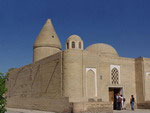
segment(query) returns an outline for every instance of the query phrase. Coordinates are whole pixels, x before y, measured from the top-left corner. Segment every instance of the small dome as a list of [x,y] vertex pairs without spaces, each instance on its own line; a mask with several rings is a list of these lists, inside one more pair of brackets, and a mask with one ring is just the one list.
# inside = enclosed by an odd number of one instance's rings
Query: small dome
[[66,49],[76,49],[83,50],[83,42],[81,38],[77,35],[72,35],[67,39],[66,44]]
[[77,35],[72,35],[67,39],[67,43],[69,41],[75,40],[73,41],[82,41],[82,39]]
[[102,43],[97,43],[99,44],[94,44],[86,48],[87,51],[93,52],[99,55],[112,56],[118,56],[118,54],[116,50],[110,45]]
[[48,19],[40,32],[36,40],[35,39],[34,48],[39,47],[53,47],[61,49],[61,44],[59,39],[57,35],[50,19]]

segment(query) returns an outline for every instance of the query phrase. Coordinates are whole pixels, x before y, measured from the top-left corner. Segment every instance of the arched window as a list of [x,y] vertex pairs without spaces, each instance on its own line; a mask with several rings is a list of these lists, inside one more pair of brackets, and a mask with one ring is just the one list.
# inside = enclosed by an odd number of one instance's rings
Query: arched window
[[73,40],[72,44],[72,48],[75,48],[75,42]]
[[96,80],[95,82],[95,74],[93,70],[89,70],[87,73],[87,81],[86,79],[87,85],[86,84],[87,88],[87,96],[91,98],[94,97],[95,97],[96,93],[96,89],[95,84]]
[[67,41],[67,49],[69,49],[69,43]]
[[112,84],[119,84],[119,73],[118,69],[114,67],[111,71],[111,80]]
[[79,42],[79,47],[81,50],[81,42]]

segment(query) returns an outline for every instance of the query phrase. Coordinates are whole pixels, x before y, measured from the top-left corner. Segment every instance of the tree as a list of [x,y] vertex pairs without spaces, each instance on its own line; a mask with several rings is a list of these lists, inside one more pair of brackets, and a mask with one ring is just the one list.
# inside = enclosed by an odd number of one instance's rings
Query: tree
[[6,103],[6,93],[7,89],[6,86],[7,74],[0,73],[0,113],[5,113],[6,111],[5,107]]

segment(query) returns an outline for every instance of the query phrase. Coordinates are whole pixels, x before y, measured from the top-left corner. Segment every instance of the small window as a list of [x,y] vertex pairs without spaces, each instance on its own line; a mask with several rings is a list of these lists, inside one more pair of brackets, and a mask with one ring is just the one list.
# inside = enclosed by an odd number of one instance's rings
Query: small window
[[79,47],[81,50],[81,42],[79,42]]
[[119,72],[117,68],[113,68],[111,71],[111,76],[112,84],[119,84]]
[[72,48],[75,48],[75,42],[73,40],[72,44]]
[[51,37],[54,38],[54,36]]
[[69,43],[67,41],[67,49],[69,49]]

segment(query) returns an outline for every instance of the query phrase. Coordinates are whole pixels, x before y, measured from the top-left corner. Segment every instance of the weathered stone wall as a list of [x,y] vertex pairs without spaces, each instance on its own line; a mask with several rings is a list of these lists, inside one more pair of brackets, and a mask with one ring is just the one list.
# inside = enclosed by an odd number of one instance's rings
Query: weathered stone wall
[[35,49],[34,47],[33,54],[33,62],[35,62],[47,57],[55,54],[61,51],[59,48],[49,47],[36,47]]
[[149,101],[142,103],[138,103],[138,109],[150,109],[150,101]]
[[[109,87],[112,88],[119,88],[117,87],[123,88],[123,94],[126,99],[126,103],[129,103],[130,99],[130,96],[133,95],[136,97],[136,93],[135,76],[135,60],[133,59],[121,57],[113,56],[102,56],[104,55],[99,56],[90,52],[86,51],[84,51],[83,56],[83,85],[84,97],[88,97],[87,92],[87,77],[86,68],[94,68],[96,69],[97,87],[97,93],[95,97],[93,98],[98,98],[103,100],[101,101],[109,101]],[[115,84],[117,85],[111,83],[111,77],[110,66],[112,65],[116,65],[120,67],[120,71],[119,84]]]
[[136,71],[135,69],[136,77],[136,88],[137,98],[136,96],[137,102],[137,107],[140,108],[150,108],[150,103],[149,105],[150,97],[150,84],[149,86],[150,80],[150,59],[148,58],[141,58],[143,57],[135,59],[135,65],[136,69],[135,67]]
[[34,109],[44,110],[49,111],[62,112],[68,110],[69,110],[69,102],[67,98],[63,98],[62,95],[62,58],[61,53],[57,53],[57,54],[51,56],[34,63],[20,68],[14,70],[10,72],[9,79],[7,84],[8,90],[7,97],[7,107],[21,108]]
[[144,64],[143,63],[144,71],[143,75],[144,81],[144,88],[143,91],[144,89],[145,101],[150,101],[150,59],[148,58],[143,58]]
[[65,97],[69,97],[69,101],[72,102],[79,102],[81,101],[82,93],[82,82],[83,84],[82,77],[82,72],[83,74],[82,65],[82,50],[72,50],[68,49],[70,50],[65,50],[63,53],[63,90],[64,90],[63,94]]
[[[100,67],[101,71],[100,73],[103,77],[102,82],[103,83],[105,84],[102,89],[106,88],[108,93],[108,88],[112,88],[111,87],[115,88],[119,87],[123,89],[122,94],[123,92],[123,95],[126,99],[126,103],[129,103],[130,99],[130,96],[133,95],[136,97],[136,93],[135,76],[135,63],[134,59],[127,58],[121,57],[101,57],[101,69]],[[111,81],[111,72],[110,65],[115,65],[120,67],[119,78],[119,84],[112,84]],[[106,98],[109,99],[109,98],[110,97]]]
[[68,98],[49,98],[43,97],[35,98],[37,97],[33,97],[29,98],[11,98],[9,99],[7,107],[12,108],[28,109],[32,110],[47,111],[59,113],[70,113],[71,111],[70,104],[68,102]]
[[84,102],[80,103],[73,103],[73,112],[76,113],[113,113],[113,111],[112,104],[108,102]]
[[143,103],[144,101],[144,78],[143,75],[144,73],[143,70],[144,72],[143,68],[144,70],[143,63],[143,58],[138,58],[136,59],[135,60],[135,73],[136,83],[135,81],[136,85],[136,90],[137,98],[136,96],[137,103]]
[[[104,89],[105,91],[104,90],[102,94],[102,86],[106,84],[101,83],[101,80],[99,79],[100,71],[101,70],[100,67],[101,63],[99,62],[101,61],[99,56],[96,54],[94,54],[85,50],[83,53],[83,76],[82,74],[83,78],[83,94],[85,98],[85,101],[88,101],[89,98],[103,98],[103,102],[104,101],[108,101],[104,99],[106,97],[106,98],[108,97],[107,94],[107,89]],[[90,83],[89,78],[91,78],[89,72],[92,72],[93,79],[92,78],[93,82],[91,81]],[[96,88],[89,88],[89,85],[92,85],[94,87]],[[87,94],[90,92],[93,94],[91,95]],[[106,96],[104,97],[102,97],[103,93]],[[96,81],[94,81],[95,78]]]

